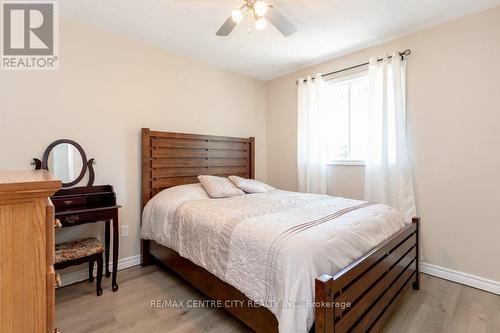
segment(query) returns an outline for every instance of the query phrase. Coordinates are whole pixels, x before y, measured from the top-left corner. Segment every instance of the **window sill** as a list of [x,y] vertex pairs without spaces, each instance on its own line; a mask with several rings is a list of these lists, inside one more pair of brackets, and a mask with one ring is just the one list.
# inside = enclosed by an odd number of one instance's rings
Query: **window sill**
[[337,160],[333,161],[330,161],[326,163],[326,165],[333,166],[365,166],[365,161],[359,160]]

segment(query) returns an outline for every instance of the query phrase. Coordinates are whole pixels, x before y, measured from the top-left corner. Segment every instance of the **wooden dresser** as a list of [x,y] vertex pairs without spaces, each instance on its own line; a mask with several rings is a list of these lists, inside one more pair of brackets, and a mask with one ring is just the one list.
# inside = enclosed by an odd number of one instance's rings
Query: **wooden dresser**
[[54,331],[55,298],[54,247],[54,209],[49,197],[61,188],[61,182],[52,178],[47,171],[0,172],[0,332],[20,332],[45,333]]

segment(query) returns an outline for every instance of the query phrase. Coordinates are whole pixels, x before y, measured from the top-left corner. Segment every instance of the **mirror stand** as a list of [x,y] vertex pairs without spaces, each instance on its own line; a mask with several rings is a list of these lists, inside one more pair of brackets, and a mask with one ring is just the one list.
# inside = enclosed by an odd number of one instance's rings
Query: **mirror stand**
[[[89,160],[88,160],[86,164],[87,170],[88,168],[89,176],[88,181],[86,186],[93,186],[95,178],[95,173],[93,167],[96,163],[95,159],[93,158]],[[35,170],[39,170],[43,169],[42,166],[42,161],[37,158],[33,158],[33,162],[31,164],[35,166]],[[61,186],[63,187],[67,187],[70,185],[65,185],[67,186]]]
[[60,145],[67,145],[76,149],[81,156],[81,160],[82,166],[78,176],[74,179],[69,180],[66,182],[62,181],[62,187],[70,187],[78,184],[83,178],[88,170],[89,173],[87,185],[88,187],[93,186],[95,175],[93,167],[96,159],[92,158],[88,161],[85,152],[81,146],[73,140],[66,139],[62,139],[54,142],[49,145],[45,151],[41,160],[37,158],[33,158],[32,166],[33,164],[36,170],[49,170],[49,162],[50,154]]

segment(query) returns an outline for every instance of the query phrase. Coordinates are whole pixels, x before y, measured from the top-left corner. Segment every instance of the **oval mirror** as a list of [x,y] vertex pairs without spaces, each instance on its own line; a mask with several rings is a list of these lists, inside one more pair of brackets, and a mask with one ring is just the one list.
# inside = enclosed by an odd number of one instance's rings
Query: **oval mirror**
[[75,142],[70,140],[62,139],[64,140],[59,140],[51,144],[47,149],[44,154],[42,163],[44,168],[50,170],[54,176],[62,181],[63,188],[78,184],[83,178],[86,172],[87,164],[87,159],[82,147]]

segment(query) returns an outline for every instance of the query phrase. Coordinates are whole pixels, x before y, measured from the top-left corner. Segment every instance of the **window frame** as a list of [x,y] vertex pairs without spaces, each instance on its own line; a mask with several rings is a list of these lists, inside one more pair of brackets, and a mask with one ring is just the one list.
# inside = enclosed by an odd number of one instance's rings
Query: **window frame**
[[[340,77],[336,77],[331,79],[325,80],[325,85],[330,86],[342,85],[346,84],[350,84],[353,82],[363,79],[363,78],[368,79],[368,69],[366,69],[355,73],[344,75]],[[324,163],[328,166],[365,166],[365,160],[345,159],[341,160],[328,160]],[[349,123],[351,120],[351,115],[349,111]],[[349,132],[350,134],[350,127]]]

